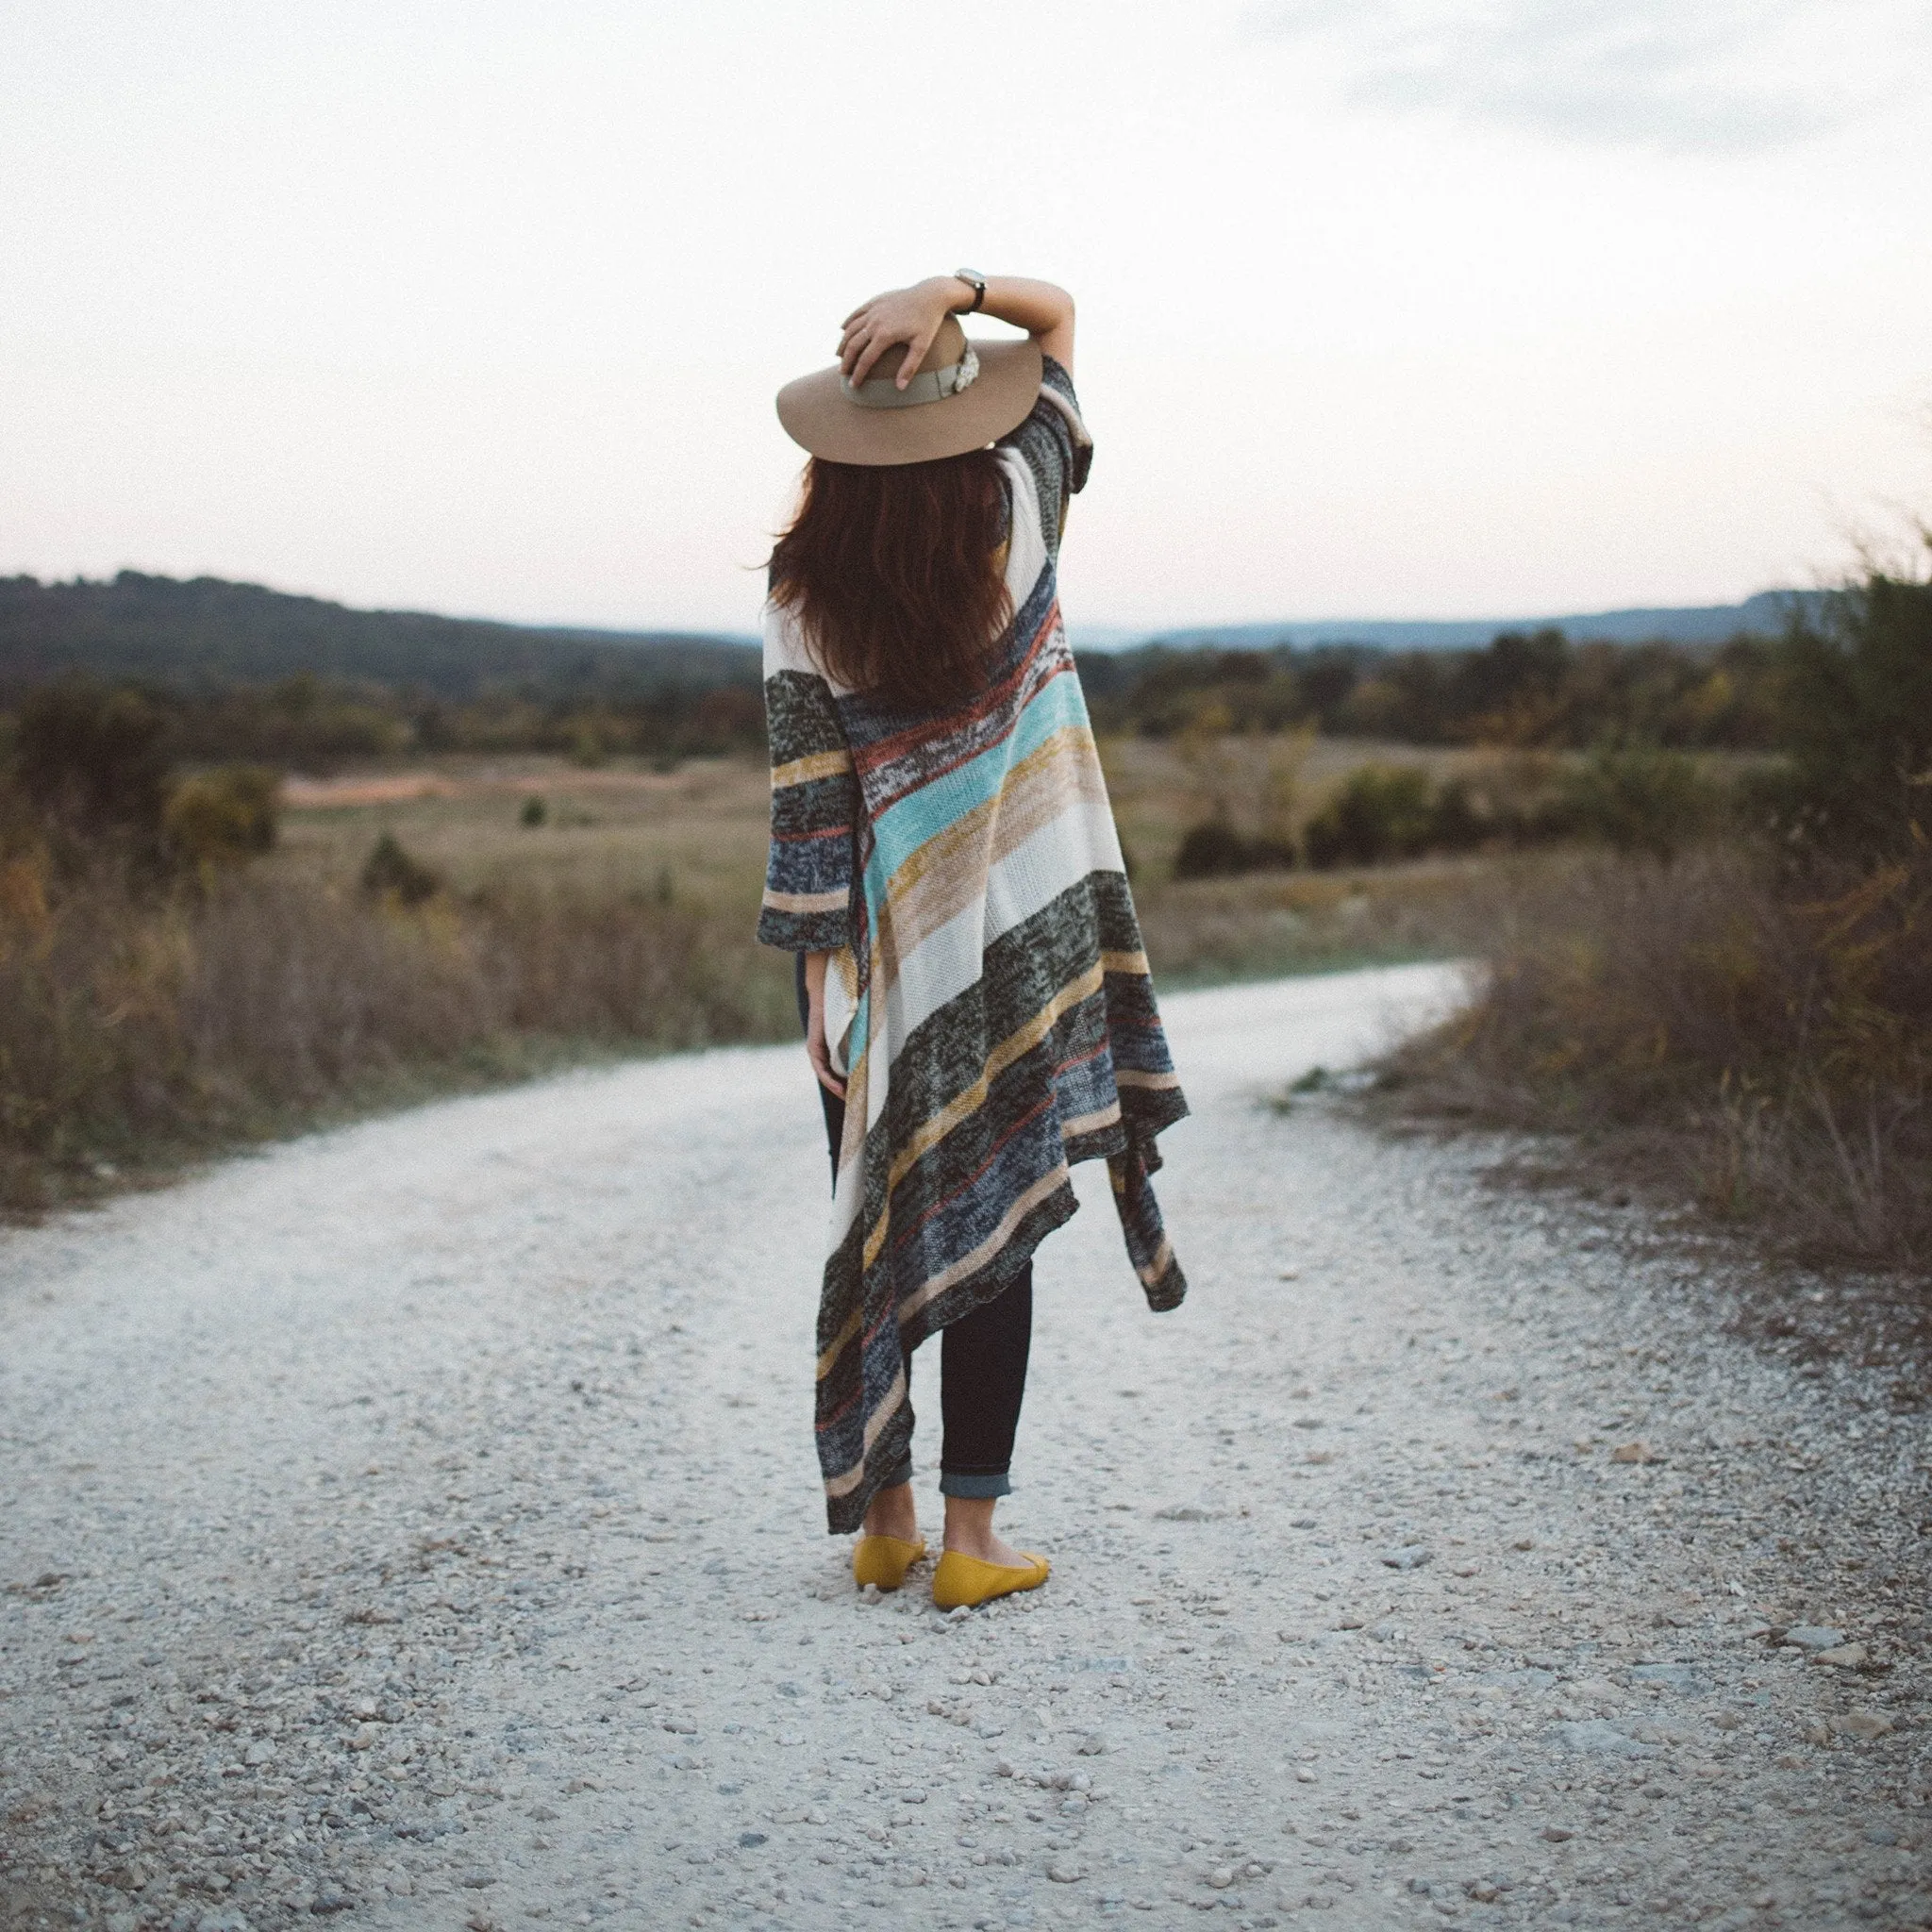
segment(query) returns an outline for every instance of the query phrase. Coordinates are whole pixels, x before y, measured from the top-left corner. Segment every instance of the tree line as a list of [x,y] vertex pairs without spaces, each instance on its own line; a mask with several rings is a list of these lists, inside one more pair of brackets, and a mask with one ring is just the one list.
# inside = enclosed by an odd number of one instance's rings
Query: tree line
[[[1392,652],[1367,645],[1225,649],[1153,644],[1114,655],[1080,654],[1082,678],[1099,729],[1161,738],[1179,734],[1218,709],[1243,728],[1269,732],[1310,724],[1324,734],[1425,745],[1483,744],[1576,750],[1613,738],[1684,749],[1763,749],[1776,741],[1778,640],[1745,632],[1718,646],[1573,641],[1557,628],[1525,631],[1504,630],[1483,648]],[[1813,623],[1807,607],[1793,605],[1792,623]]]

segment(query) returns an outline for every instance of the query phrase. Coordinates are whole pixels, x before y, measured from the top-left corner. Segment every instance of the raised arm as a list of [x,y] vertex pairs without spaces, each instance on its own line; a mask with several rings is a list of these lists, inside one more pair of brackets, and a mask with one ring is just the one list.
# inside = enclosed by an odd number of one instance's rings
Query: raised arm
[[[894,378],[902,390],[916,372],[947,315],[972,309],[975,290],[958,276],[946,275],[877,295],[853,311],[844,322],[840,349],[840,362],[846,377],[856,385],[865,382],[878,359],[898,343],[907,349]],[[1046,353],[1072,372],[1075,317],[1073,297],[1055,284],[1020,277],[988,276],[979,311],[1026,330]]]

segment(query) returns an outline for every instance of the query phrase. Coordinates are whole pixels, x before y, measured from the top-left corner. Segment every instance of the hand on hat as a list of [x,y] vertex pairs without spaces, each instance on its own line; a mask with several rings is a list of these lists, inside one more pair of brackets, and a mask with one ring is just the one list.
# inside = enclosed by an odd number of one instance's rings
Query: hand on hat
[[957,276],[943,275],[874,296],[845,318],[839,353],[842,374],[856,387],[864,384],[876,362],[897,344],[907,345],[894,380],[902,391],[920,367],[943,322],[957,309],[966,308],[972,292]]

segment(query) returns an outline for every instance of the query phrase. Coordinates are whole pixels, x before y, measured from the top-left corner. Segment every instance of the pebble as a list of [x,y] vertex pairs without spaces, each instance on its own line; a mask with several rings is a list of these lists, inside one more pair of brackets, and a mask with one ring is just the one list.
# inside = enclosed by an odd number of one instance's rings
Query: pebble
[[1657,1745],[1632,1737],[1607,1720],[1591,1719],[1557,1723],[1551,1727],[1557,1740],[1573,1752],[1630,1757],[1645,1757],[1657,1755]]
[[1824,1626],[1798,1625],[1787,1628],[1781,1641],[1785,1646],[1819,1652],[1829,1651],[1845,1643],[1845,1634],[1842,1630]]
[[1864,1741],[1870,1741],[1892,1732],[1895,1727],[1893,1719],[1884,1713],[1873,1712],[1856,1712],[1832,1720],[1832,1730]]
[[1711,1680],[1694,1665],[1683,1663],[1658,1663],[1634,1665],[1629,1672],[1630,1679],[1641,1684],[1653,1684],[1674,1690],[1696,1694],[1712,1689]]

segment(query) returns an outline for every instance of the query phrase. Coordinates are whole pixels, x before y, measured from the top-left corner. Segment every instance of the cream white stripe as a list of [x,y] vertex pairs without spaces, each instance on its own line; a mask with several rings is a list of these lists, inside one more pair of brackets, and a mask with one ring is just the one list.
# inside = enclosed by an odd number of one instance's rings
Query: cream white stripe
[[[887,1425],[891,1422],[905,1399],[906,1388],[903,1368],[895,1373],[894,1381],[877,1407],[868,1419],[863,1435],[864,1450],[869,1452]],[[828,1495],[837,1496],[848,1493],[859,1481],[863,1473],[863,1458],[859,1462],[824,1483]]]
[[1007,587],[1015,611],[1021,608],[1034,588],[1048,559],[1041,533],[1038,495],[1032,471],[1022,455],[1011,447],[999,451],[999,459],[1007,472],[1013,496],[1013,526],[1006,573]]
[[1096,870],[1121,871],[1122,859],[1111,813],[1104,800],[1078,801],[1013,849],[989,872],[985,935],[989,944],[1047,906],[1063,891]]
[[1093,1133],[1119,1121],[1122,1112],[1116,1101],[1102,1108],[1084,1115],[1068,1118],[1061,1122],[1061,1135],[1064,1140]]
[[800,915],[817,912],[843,909],[849,903],[850,893],[844,889],[818,893],[781,893],[767,889],[763,895],[763,907],[777,911]]
[[1137,1274],[1145,1285],[1152,1287],[1158,1283],[1173,1260],[1173,1248],[1164,1233],[1155,1257],[1147,1267],[1137,1270]]

